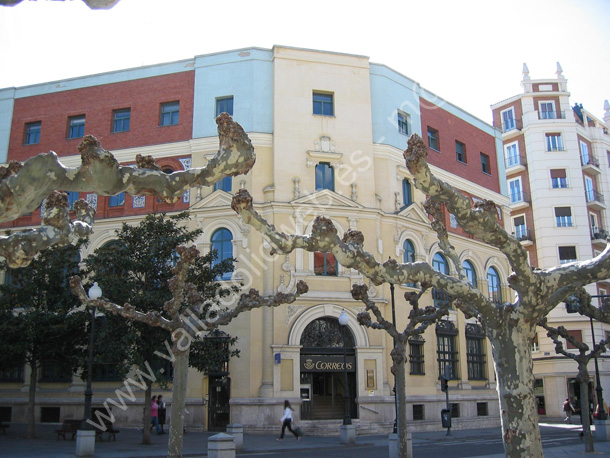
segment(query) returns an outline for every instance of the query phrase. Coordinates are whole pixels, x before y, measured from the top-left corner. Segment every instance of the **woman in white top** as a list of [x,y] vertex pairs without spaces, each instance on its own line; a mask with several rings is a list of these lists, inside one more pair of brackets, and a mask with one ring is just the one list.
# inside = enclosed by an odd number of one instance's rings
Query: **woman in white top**
[[277,441],[282,441],[284,436],[286,426],[290,432],[293,433],[297,441],[301,439],[292,428],[291,424],[292,422],[292,412],[295,410],[291,406],[289,401],[285,399],[284,406],[284,414],[281,419],[282,425],[281,434]]

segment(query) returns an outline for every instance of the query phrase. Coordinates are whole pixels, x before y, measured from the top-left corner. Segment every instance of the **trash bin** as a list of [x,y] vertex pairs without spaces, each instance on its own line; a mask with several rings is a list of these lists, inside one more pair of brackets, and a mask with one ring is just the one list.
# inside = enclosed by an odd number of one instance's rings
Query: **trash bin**
[[449,409],[442,409],[441,412],[442,427],[445,428],[451,428],[451,410]]

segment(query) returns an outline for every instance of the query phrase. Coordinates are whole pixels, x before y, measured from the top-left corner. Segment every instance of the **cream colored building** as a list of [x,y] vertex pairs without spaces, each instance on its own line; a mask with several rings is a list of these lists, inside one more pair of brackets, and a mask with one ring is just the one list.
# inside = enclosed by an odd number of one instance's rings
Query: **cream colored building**
[[[268,294],[294,291],[297,280],[306,280],[310,291],[292,305],[254,310],[238,317],[225,331],[238,338],[240,357],[230,360],[228,373],[207,375],[190,370],[187,407],[191,414],[187,421],[189,428],[222,429],[228,423],[240,423],[250,432],[276,431],[285,398],[297,408],[296,417],[309,434],[337,434],[345,411],[343,357],[347,353],[349,412],[359,433],[391,431],[395,416],[390,351],[393,343],[386,333],[359,326],[356,316],[365,306],[350,297],[351,285],[365,283],[387,319],[392,318],[390,285],[374,286],[358,272],[336,265],[331,254],[298,251],[286,255],[269,255],[269,245],[260,234],[242,222],[230,208],[231,195],[242,186],[250,191],[256,208],[270,223],[286,233],[309,234],[316,215],[330,217],[340,234],[353,228],[365,235],[365,247],[379,262],[387,259],[427,261],[440,269],[455,271],[443,257],[423,206],[425,196],[414,188],[402,154],[409,134],[416,133],[430,140],[430,161],[435,174],[474,197],[498,202],[500,223],[509,219],[501,136],[489,125],[431,93],[406,76],[361,56],[276,46],[272,49],[252,48],[196,57],[175,67],[162,66],[147,68],[139,84],[146,85],[154,72],[193,72],[192,135],[184,140],[112,149],[122,163],[130,163],[137,154],[152,155],[176,168],[203,166],[218,148],[214,124],[215,109],[230,107],[233,117],[247,130],[258,158],[251,173],[225,181],[220,189],[194,188],[184,200],[191,210],[192,226],[204,229],[196,245],[204,252],[224,241],[224,254],[238,259],[231,282]],[[454,368],[449,394],[455,429],[500,424],[491,348],[476,321],[452,310],[448,318],[410,342],[407,382],[407,421],[416,430],[439,429],[446,396],[440,389],[439,375],[446,364]],[[472,281],[492,295],[509,299],[505,283],[510,269],[501,253],[463,234],[450,215],[446,215],[451,241],[472,273]],[[39,406],[59,407],[59,420],[81,415],[83,382],[75,376],[71,382],[40,384]],[[0,384],[0,406],[12,407],[13,421],[23,421],[23,399],[27,393],[27,383]],[[139,215],[99,218],[86,255],[112,239],[112,233],[124,220],[137,222]],[[118,85],[141,77],[136,70],[85,78],[75,90],[86,90],[110,79]],[[395,299],[397,326],[405,328],[409,308],[402,296],[413,287],[396,284]],[[141,391],[138,400],[126,410],[114,409],[119,424],[136,425],[141,417]],[[94,384],[94,406],[99,406],[121,386],[120,382]],[[344,310],[350,319],[346,330],[340,328],[337,319]],[[435,303],[431,293],[425,294],[422,306]],[[65,163],[76,163],[77,158],[65,156]],[[464,155],[457,155],[458,142]],[[163,395],[171,401],[170,390]]]
[[[571,106],[567,83],[561,67],[558,62],[554,78],[531,79],[526,64],[523,69],[522,93],[492,105],[495,125],[502,129],[511,215],[511,229],[528,251],[532,267],[548,268],[569,261],[590,259],[605,249],[610,221],[607,209],[610,192],[609,170],[610,150],[610,107],[605,103],[606,114],[603,121],[597,118],[578,104]],[[567,396],[578,398],[580,390],[575,380],[577,373],[577,363],[556,354],[554,345],[544,329],[539,328],[533,354],[537,396],[541,412],[552,417],[563,416],[562,405]],[[588,345],[607,337],[610,327],[598,322],[592,323],[577,313],[569,313],[564,303],[548,315],[549,324],[554,327],[563,326],[574,336]],[[606,393],[610,386],[610,365],[606,356],[601,355],[598,362],[602,388]],[[586,286],[592,296],[604,296],[610,293],[610,283],[605,281]],[[588,366],[591,376],[591,389],[596,387],[594,361]],[[593,305],[599,305],[600,298],[595,297]]]

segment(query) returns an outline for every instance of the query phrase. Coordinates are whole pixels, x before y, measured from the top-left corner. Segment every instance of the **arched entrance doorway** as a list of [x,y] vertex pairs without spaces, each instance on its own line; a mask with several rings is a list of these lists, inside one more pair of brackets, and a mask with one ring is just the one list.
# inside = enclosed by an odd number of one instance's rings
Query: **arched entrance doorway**
[[337,318],[326,316],[314,320],[305,327],[300,340],[301,349],[300,356],[302,412],[301,417],[308,420],[327,419],[342,419],[345,414],[345,389],[344,348],[346,349],[347,361],[348,384],[347,391],[349,413],[352,418],[357,418],[356,400],[356,376],[357,372],[354,337],[348,326],[340,326]]

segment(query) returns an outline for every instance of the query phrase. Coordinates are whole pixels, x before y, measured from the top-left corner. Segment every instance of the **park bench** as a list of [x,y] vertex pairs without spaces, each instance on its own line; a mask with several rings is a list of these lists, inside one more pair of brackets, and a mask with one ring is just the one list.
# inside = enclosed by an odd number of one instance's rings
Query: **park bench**
[[54,431],[57,433],[57,440],[59,440],[60,436],[66,441],[66,434],[71,434],[71,440],[73,440],[78,431],[81,427],[82,420],[76,420],[73,419],[69,420],[64,420],[61,428]]
[[107,438],[109,441],[112,437],[112,440],[116,441],[116,434],[120,432],[119,430],[114,428],[113,423],[108,421],[104,419],[103,421],[104,425],[104,428],[100,427],[97,423],[94,427],[96,432],[96,438],[99,438],[100,441],[103,441],[103,434],[106,433],[108,437]]

